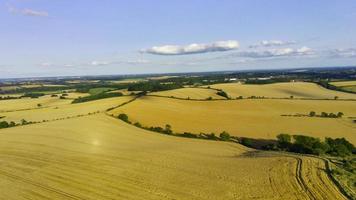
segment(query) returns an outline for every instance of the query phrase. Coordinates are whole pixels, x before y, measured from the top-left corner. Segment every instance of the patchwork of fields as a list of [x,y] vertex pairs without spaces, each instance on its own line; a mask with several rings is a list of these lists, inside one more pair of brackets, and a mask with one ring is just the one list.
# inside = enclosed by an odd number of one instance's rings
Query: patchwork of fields
[[[147,126],[159,126],[164,127],[166,123],[172,126],[173,131],[180,132],[206,133],[227,131],[232,135],[256,138],[264,138],[275,139],[275,136],[281,133],[310,135],[316,137],[344,137],[356,145],[356,125],[349,117],[356,117],[356,101],[309,100],[267,99],[250,99],[218,101],[192,101],[172,99],[157,97],[143,97],[125,106],[112,111],[114,114],[125,113],[130,117],[131,121],[140,123]],[[338,119],[333,118],[280,116],[291,114],[309,114],[310,111],[321,112],[343,112],[345,117]]]
[[[344,137],[356,145],[356,126],[353,120],[356,115],[356,101],[342,100],[316,100],[322,97],[333,97],[337,94],[341,99],[355,97],[351,94],[320,89],[319,93],[301,89],[306,86],[300,82],[288,91],[281,89],[286,86],[267,85],[258,90],[246,85],[245,95],[251,94],[259,96],[268,90],[271,97],[288,99],[253,99],[227,100],[217,95],[215,89],[188,88],[152,93],[164,97],[142,96],[131,102],[136,96],[122,96],[74,104],[68,99],[53,98],[48,95],[35,99],[0,100],[0,115],[2,120],[19,122],[23,119],[37,123],[0,129],[0,199],[158,199],[346,199],[328,175],[324,160],[319,158],[286,153],[254,150],[233,142],[223,142],[175,137],[156,133],[135,127],[111,116],[126,113],[132,122],[139,122],[145,126],[164,126],[169,123],[174,131],[179,132],[207,133],[227,131],[232,135],[266,139],[273,138],[279,133],[302,134],[317,137]],[[332,113],[343,112],[343,118],[327,118],[300,116],[311,111]],[[230,95],[241,96],[239,91],[235,91],[236,84],[218,84],[210,87],[222,88]],[[216,100],[196,101],[188,100],[187,96],[191,99],[204,99],[211,97]],[[72,98],[80,93],[71,93]],[[172,96],[185,99],[166,98]],[[288,97],[294,93],[294,100]],[[130,102],[120,107],[124,102]]]
[[258,85],[253,85],[236,83],[218,84],[212,85],[209,87],[217,89],[221,89],[228,93],[232,98],[243,96],[244,98],[254,96],[260,97],[277,98],[289,98],[293,95],[293,98],[319,99],[332,99],[336,96],[340,99],[356,99],[356,94],[352,94],[336,91],[326,89],[318,85],[313,83],[299,82],[291,82],[287,83],[278,83]]
[[0,196],[5,199],[142,199],[321,199],[345,199],[325,174],[323,162],[314,158],[255,152],[237,144],[180,138],[161,135],[142,130],[102,114],[83,117],[67,120],[30,125],[0,130]]
[[182,89],[168,90],[169,91],[153,92],[149,94],[151,95],[155,95],[169,97],[173,97],[185,99],[206,99],[210,97],[213,99],[225,99],[225,98],[216,94],[218,92],[217,91],[212,89],[194,88],[180,88]]

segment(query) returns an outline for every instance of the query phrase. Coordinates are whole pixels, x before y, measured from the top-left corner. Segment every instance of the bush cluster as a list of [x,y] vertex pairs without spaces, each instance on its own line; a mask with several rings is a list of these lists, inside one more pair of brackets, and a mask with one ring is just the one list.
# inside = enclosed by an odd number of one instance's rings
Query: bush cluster
[[216,94],[220,96],[224,97],[228,99],[229,98],[227,93],[225,91],[221,90],[219,90]]
[[344,157],[350,155],[355,151],[355,147],[349,142],[344,138],[338,138],[334,139],[326,137],[324,141],[322,141],[318,138],[302,135],[294,135],[292,136],[288,134],[279,134],[277,137],[277,146],[270,145],[267,149],[278,150],[282,150],[299,153],[318,155],[324,154],[328,154],[334,156],[339,156]]
[[335,114],[336,113],[331,113],[321,112],[320,115],[316,114],[316,112],[312,111],[309,113],[309,117],[316,117],[331,118],[341,118],[344,114],[343,112],[339,112]]
[[[164,128],[158,126],[154,126],[148,127],[144,126],[140,123],[136,121],[133,125],[139,128],[143,128],[143,129],[160,133],[177,136],[182,137],[192,138],[196,138],[214,140],[228,141],[232,141],[232,138],[228,132],[224,131],[218,136],[217,136],[213,133],[208,134],[204,133],[196,134],[188,132],[180,133],[174,133],[172,129],[172,125],[166,124]],[[119,114],[117,118],[127,123],[132,124],[127,114],[123,113]]]
[[80,97],[73,100],[72,103],[81,103],[95,100],[107,98],[116,97],[122,96],[124,94],[117,92],[119,93],[101,93],[94,95],[92,95],[84,97]]

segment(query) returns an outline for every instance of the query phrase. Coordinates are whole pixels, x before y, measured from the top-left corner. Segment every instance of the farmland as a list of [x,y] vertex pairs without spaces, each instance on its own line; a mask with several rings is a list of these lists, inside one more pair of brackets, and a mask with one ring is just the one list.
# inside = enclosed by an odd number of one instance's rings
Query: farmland
[[139,129],[102,114],[96,114],[72,119],[24,126],[0,130],[0,153],[1,159],[0,168],[1,184],[0,197],[7,199],[162,199],[309,199],[345,199],[324,172],[325,167],[322,161],[318,159],[280,154],[257,152],[237,144],[180,138],[161,135]]
[[228,93],[233,99],[240,96],[245,97],[249,97],[254,96],[258,97],[279,98],[289,98],[292,96],[293,98],[316,99],[332,99],[336,96],[341,99],[356,99],[356,95],[326,89],[313,83],[298,82],[293,83],[279,83],[258,85],[246,84],[234,83],[230,84],[219,84],[211,85],[211,88],[221,89]]
[[356,94],[356,81],[341,81],[339,82],[331,82],[331,85],[333,85],[342,89],[346,91],[355,92]]
[[[22,85],[20,89],[27,93],[4,92],[3,97],[11,96],[15,99],[1,99],[0,104],[0,181],[0,196],[5,199],[345,199],[349,196],[355,197],[353,183],[355,179],[350,170],[343,167],[343,163],[352,159],[352,149],[347,152],[340,152],[330,159],[324,154],[313,156],[289,152],[285,149],[263,149],[243,143],[243,138],[269,141],[277,147],[276,136],[282,133],[304,135],[322,139],[326,137],[337,138],[345,138],[355,145],[356,115],[355,94],[341,92],[327,89],[314,83],[300,82],[291,82],[264,84],[225,83],[223,78],[216,82],[211,76],[211,81],[219,84],[204,84],[205,80],[198,76],[179,77],[173,76],[161,76],[165,78],[142,78],[142,81],[125,83],[120,80],[69,80]],[[48,90],[48,85],[58,85],[66,90]],[[225,140],[220,134],[224,131],[230,135]],[[123,114],[129,118],[120,118]],[[170,131],[159,127],[168,127]],[[190,138],[195,135],[204,135]]]
[[[133,120],[149,126],[159,126],[163,127],[166,124],[171,124],[173,130],[179,132],[185,132],[185,131],[197,133],[204,132],[206,133],[227,131],[231,134],[241,136],[256,138],[273,138],[280,133],[300,134],[301,133],[312,136],[323,137],[329,136],[336,137],[345,137],[356,144],[355,130],[356,126],[349,117],[356,117],[356,111],[355,101],[306,100],[272,99],[254,99],[232,100],[210,101],[194,101],[162,98],[160,97],[151,97],[147,96],[139,99],[131,103],[126,106],[112,111],[116,114],[121,113],[126,113]],[[342,112],[346,115],[341,119],[280,116],[283,115],[294,114],[298,113],[303,114],[307,114],[311,111],[320,112]]]
[[165,91],[149,93],[152,95],[164,96],[169,97],[173,97],[187,99],[206,99],[210,97],[213,99],[226,99],[216,94],[217,91],[212,89],[194,88],[182,88],[180,89],[171,90]]

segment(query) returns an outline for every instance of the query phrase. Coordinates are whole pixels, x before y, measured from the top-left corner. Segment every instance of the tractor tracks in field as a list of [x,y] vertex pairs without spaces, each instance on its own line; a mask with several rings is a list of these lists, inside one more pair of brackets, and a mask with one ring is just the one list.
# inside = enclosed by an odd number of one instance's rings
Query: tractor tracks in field
[[316,200],[318,200],[317,199],[311,191],[308,186],[304,178],[303,177],[302,164],[303,166],[303,160],[300,158],[292,156],[289,156],[293,158],[297,161],[296,168],[296,180],[298,184],[307,195],[310,198],[308,199]]
[[35,182],[25,178],[8,173],[9,172],[0,171],[0,175],[2,175],[12,179],[16,181],[18,181],[34,186],[42,189],[56,194],[70,199],[77,200],[84,200],[84,198],[65,192],[61,190],[56,189],[52,187]]

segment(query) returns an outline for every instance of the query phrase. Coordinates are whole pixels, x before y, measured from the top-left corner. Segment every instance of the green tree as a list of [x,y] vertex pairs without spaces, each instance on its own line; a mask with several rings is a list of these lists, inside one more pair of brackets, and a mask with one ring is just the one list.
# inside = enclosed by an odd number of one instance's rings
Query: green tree
[[338,118],[340,118],[344,115],[343,112],[338,112],[337,115]]
[[277,138],[278,146],[281,148],[286,148],[290,146],[291,142],[291,136],[288,134],[279,134],[278,136],[277,134]]
[[230,139],[230,134],[225,131],[224,130],[221,134],[220,132],[220,139],[224,141],[229,141]]
[[172,134],[173,133],[171,125],[167,124],[166,123],[164,132],[167,134]]
[[122,121],[129,122],[129,120],[128,115],[127,115],[123,113],[119,114],[118,118],[122,120]]
[[311,111],[309,114],[310,117],[312,117],[316,116],[316,112],[315,111]]

